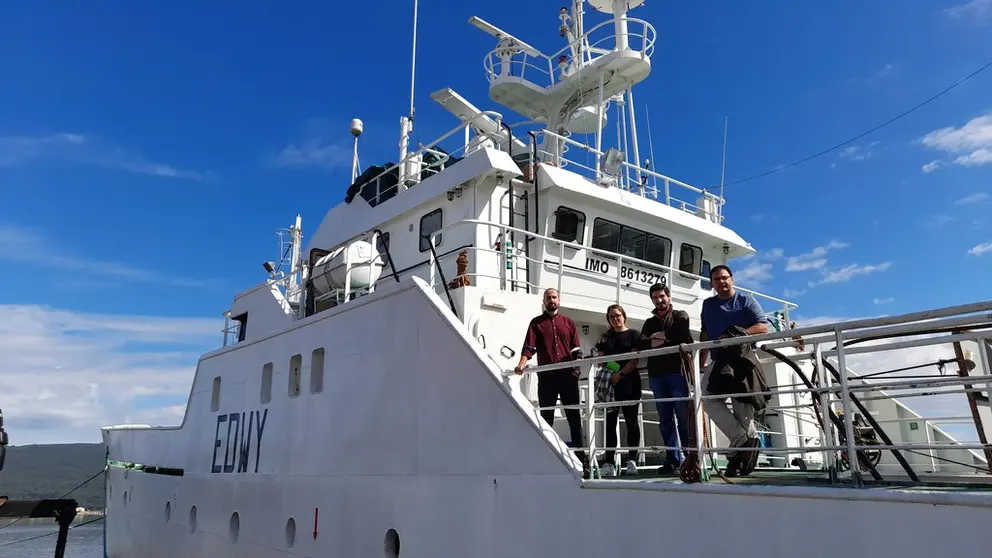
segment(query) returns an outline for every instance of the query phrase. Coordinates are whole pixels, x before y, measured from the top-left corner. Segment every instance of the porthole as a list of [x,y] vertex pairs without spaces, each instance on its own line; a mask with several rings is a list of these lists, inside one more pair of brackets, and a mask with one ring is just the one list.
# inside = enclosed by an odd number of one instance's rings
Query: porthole
[[400,540],[397,531],[393,529],[389,529],[386,533],[384,542],[385,558],[398,558],[400,550]]
[[240,522],[239,513],[236,511],[232,513],[229,526],[229,531],[232,542],[237,542],[239,536],[240,526]]
[[197,527],[197,508],[194,504],[190,509],[189,516],[189,527],[190,533],[195,532]]
[[123,496],[123,504],[126,509],[129,500],[128,496],[129,496],[128,492],[126,489]]
[[285,530],[286,544],[289,549],[295,545],[296,527],[295,519],[291,517],[287,521]]
[[171,520],[171,502],[167,501],[165,505],[165,511],[164,513],[165,517],[165,521],[168,522]]

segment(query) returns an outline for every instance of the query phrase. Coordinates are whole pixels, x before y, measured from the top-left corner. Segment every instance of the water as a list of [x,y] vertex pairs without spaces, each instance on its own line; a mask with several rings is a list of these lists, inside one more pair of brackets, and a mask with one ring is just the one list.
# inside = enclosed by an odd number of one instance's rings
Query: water
[[[4,558],[49,558],[53,556],[57,537],[56,535],[58,528],[54,520],[32,521],[23,520],[9,527],[0,529],[0,555]],[[90,524],[72,528],[68,534],[65,558],[103,558],[103,531],[102,520]],[[24,540],[49,534],[51,535],[28,541]]]

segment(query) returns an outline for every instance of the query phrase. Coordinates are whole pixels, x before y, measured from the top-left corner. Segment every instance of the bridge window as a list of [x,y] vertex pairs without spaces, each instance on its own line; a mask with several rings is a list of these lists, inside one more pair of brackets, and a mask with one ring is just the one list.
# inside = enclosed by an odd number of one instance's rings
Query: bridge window
[[683,272],[690,273],[696,275],[701,275],[702,269],[702,257],[703,253],[701,248],[687,243],[681,243],[680,253],[679,270]]
[[261,383],[260,400],[261,404],[266,404],[270,402],[272,398],[273,363],[269,362],[264,365],[263,367]]
[[561,240],[566,242],[583,243],[584,239],[585,216],[583,213],[564,206],[559,206],[555,211],[555,226],[551,236],[556,239]]
[[299,397],[301,381],[300,379],[302,363],[302,357],[299,353],[290,358],[289,373],[289,397]]
[[[429,236],[442,228],[443,224],[442,213],[442,209],[439,208],[423,216],[420,220],[420,252],[425,252],[430,250],[430,240]],[[437,235],[435,239],[435,247],[441,245],[442,235]]]
[[323,391],[325,353],[323,347],[313,350],[311,364],[310,391],[315,394]]
[[702,265],[702,269],[700,274],[703,278],[701,281],[701,285],[702,289],[706,290],[710,290],[712,288],[710,279],[709,279],[711,271],[711,265],[709,261],[703,260]]
[[218,376],[213,379],[212,387],[211,400],[211,412],[215,412],[219,410],[219,406],[221,383],[221,377]]
[[622,225],[597,217],[594,221],[593,234],[591,246],[597,249],[620,253],[621,255],[635,258],[662,265],[669,266],[672,242],[664,237],[642,231],[626,225]]

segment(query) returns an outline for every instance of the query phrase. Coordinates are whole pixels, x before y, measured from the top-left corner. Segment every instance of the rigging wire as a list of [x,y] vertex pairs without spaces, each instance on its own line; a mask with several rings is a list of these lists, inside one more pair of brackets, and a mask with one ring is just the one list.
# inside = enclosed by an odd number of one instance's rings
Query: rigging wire
[[885,127],[921,108],[961,85],[992,66],[992,60],[934,95],[901,113],[878,125],[845,141],[806,157],[783,166],[776,167],[767,171],[728,183],[724,186],[744,183],[777,173],[802,164],[831,152],[863,138],[868,135]]
[[[92,476],[55,499],[60,500],[79,489],[98,477],[104,474],[106,470],[106,465],[105,467]],[[3,529],[19,522],[25,518],[20,517],[0,526],[0,529]]]
[[[28,542],[52,536],[57,535],[59,531],[55,531],[13,541],[11,541],[0,544],[0,547],[11,546]],[[104,515],[69,527],[68,530],[70,531],[76,528],[80,527],[105,519]]]

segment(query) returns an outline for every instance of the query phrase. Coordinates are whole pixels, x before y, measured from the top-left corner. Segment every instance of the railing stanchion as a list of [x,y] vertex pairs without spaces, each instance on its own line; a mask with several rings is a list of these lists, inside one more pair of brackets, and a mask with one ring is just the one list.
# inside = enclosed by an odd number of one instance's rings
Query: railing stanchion
[[854,434],[854,424],[847,368],[843,344],[844,337],[842,332],[841,325],[835,325],[834,330],[838,363],[838,372],[841,380],[842,396],[842,404],[844,412],[844,424],[847,441],[848,461],[854,486],[859,487],[863,486],[863,482],[856,447],[856,440]]
[[620,303],[621,289],[621,272],[623,268],[623,260],[622,256],[618,255],[617,261],[616,294],[616,303],[619,304]]
[[704,427],[703,420],[704,414],[701,384],[701,377],[702,371],[698,365],[698,350],[693,349],[691,353],[691,358],[693,374],[693,391],[694,411],[695,417],[693,423],[694,423],[696,446],[696,462],[700,472],[700,480],[704,482],[708,480],[706,460],[704,453]]
[[[581,368],[587,368],[586,389],[586,402],[587,422],[586,435],[588,442],[588,451],[586,454],[584,467],[588,468],[592,477],[593,465],[597,463],[595,456],[595,407],[594,375],[591,365],[585,365],[579,368],[581,377]],[[580,445],[582,441],[573,442],[573,445]]]
[[[831,391],[821,391],[819,394],[822,419],[823,423],[821,433],[821,446],[826,447],[836,446],[833,423],[830,419],[832,406]],[[828,389],[832,387],[831,376],[823,364],[822,347],[818,342],[814,347],[814,365],[819,373],[821,386]],[[823,457],[832,484],[837,481],[836,452],[825,450]]]
[[558,241],[559,250],[557,282],[557,289],[560,295],[562,287],[563,273],[564,247],[564,243]]

